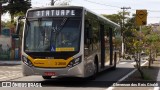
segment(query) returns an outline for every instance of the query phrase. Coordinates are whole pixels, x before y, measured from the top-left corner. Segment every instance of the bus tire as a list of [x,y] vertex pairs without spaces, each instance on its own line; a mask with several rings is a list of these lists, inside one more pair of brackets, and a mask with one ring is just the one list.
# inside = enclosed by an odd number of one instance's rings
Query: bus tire
[[95,74],[99,73],[98,72],[98,58],[97,55],[94,62],[96,70],[95,68]]
[[42,76],[44,80],[45,79],[51,79],[51,76]]
[[112,68],[112,70],[116,70],[116,66],[115,64]]
[[114,67],[113,65],[112,70],[116,70],[117,58],[117,53],[115,51],[114,56]]
[[98,60],[97,55],[94,62],[95,71],[94,69],[94,74],[88,78],[91,80],[95,80],[98,73]]

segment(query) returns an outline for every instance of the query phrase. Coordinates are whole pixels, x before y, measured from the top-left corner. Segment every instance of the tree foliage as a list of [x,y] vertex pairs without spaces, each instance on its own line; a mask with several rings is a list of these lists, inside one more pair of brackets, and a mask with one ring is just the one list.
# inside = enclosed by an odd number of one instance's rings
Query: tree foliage
[[3,6],[2,9],[3,7],[2,12],[4,13],[9,12],[9,13],[11,17],[11,22],[14,22],[14,17],[18,15],[19,13],[24,14],[25,14],[28,9],[31,8],[31,1],[29,0],[11,0],[7,6]]
[[72,1],[70,0],[58,0],[56,4],[59,5],[63,6],[70,5],[68,4]]
[[63,6],[66,5],[64,6],[68,5],[70,5],[68,4],[72,1],[70,0],[53,0],[52,2],[51,0],[51,5],[54,6],[55,5],[59,5]]
[[122,18],[123,17],[118,14],[114,14],[110,15],[103,14],[103,16],[118,24],[122,23],[122,19],[121,21]]
[[159,35],[160,32],[158,31],[153,31],[153,28],[148,26],[149,27],[145,27],[144,30],[147,30],[143,33],[145,33],[145,42],[146,42],[144,46],[145,46],[146,53],[150,54],[149,55],[149,67],[151,67],[151,62],[152,64],[155,57],[155,55],[160,48],[159,43],[160,45],[160,33]]

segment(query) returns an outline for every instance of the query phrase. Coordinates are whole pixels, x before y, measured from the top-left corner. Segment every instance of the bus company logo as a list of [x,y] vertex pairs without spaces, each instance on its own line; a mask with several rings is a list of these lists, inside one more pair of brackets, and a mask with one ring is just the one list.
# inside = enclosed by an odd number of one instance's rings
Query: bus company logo
[[34,17],[49,17],[52,16],[50,17],[55,16],[75,16],[75,10],[40,10],[42,11],[37,11],[34,13]]

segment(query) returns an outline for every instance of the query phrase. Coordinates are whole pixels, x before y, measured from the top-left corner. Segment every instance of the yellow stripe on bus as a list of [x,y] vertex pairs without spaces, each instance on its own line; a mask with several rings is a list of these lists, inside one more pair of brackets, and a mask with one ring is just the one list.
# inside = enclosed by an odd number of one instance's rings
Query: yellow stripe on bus
[[34,66],[39,67],[52,67],[50,68],[55,67],[67,67],[67,66],[72,59],[73,61],[73,58],[71,57],[66,60],[64,59],[34,59],[29,56],[28,57],[28,58],[32,63]]
[[56,51],[75,51],[75,48],[56,48]]

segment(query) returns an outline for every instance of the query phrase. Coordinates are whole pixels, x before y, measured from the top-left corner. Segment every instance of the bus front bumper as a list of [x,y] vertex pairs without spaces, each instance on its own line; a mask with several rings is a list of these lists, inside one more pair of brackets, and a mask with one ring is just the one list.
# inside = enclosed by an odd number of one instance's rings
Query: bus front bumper
[[37,75],[46,76],[45,72],[46,73],[55,73],[54,76],[62,76],[66,77],[64,76],[68,77],[66,76],[77,77],[84,77],[83,68],[79,68],[84,66],[81,65],[83,64],[80,64],[71,68],[67,67],[68,68],[45,68],[33,67],[35,66],[31,67],[27,66],[26,64],[22,63],[23,74],[24,76]]

